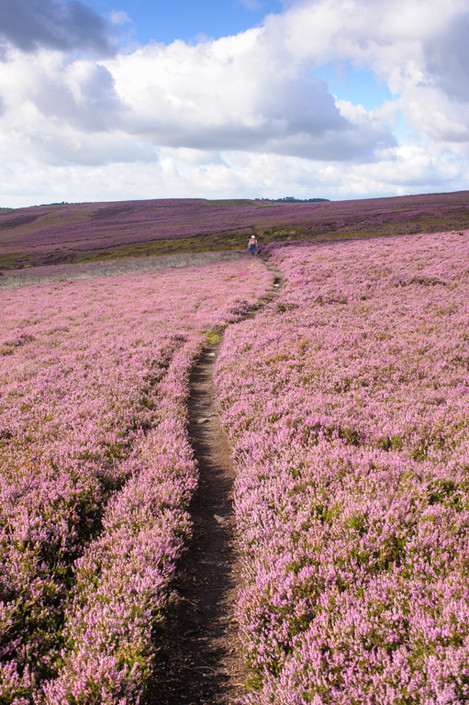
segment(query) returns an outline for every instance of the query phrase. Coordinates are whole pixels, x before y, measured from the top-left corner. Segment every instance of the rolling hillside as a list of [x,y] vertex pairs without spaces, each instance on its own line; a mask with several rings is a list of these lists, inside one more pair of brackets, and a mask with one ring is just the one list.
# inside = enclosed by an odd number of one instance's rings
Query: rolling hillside
[[264,244],[273,240],[287,240],[358,237],[426,232],[463,228],[469,226],[469,191],[464,192],[349,201],[297,203],[243,200],[164,199],[107,203],[57,204],[0,211],[0,269],[11,269],[67,262],[86,262],[117,258],[221,250],[243,249],[250,234],[254,231]]

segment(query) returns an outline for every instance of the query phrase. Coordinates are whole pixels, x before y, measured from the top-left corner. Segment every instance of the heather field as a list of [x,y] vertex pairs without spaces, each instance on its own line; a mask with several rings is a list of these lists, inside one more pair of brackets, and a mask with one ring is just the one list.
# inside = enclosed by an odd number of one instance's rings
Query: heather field
[[253,200],[162,199],[108,203],[58,204],[11,210],[0,210],[0,269],[11,269],[56,263],[101,260],[109,258],[169,254],[214,250],[245,249],[249,234],[256,233],[264,244],[273,240],[286,240],[356,237],[403,234],[469,227],[469,191],[456,193],[435,194],[337,202],[277,202]]
[[[215,365],[215,399],[229,442],[227,456],[233,456],[235,532],[226,534],[230,547],[235,541],[241,562],[236,613],[248,678],[243,705],[458,705],[469,701],[469,229],[389,236],[405,227],[404,217],[386,215],[387,205],[402,214],[406,199],[384,199],[380,202],[273,204],[272,208],[310,210],[302,236],[313,226],[312,209],[347,213],[331,238],[290,243],[264,241],[261,258],[230,253],[190,254],[36,266],[4,272],[0,290],[0,705],[183,705],[184,681],[177,686],[172,700],[163,700],[156,681],[175,598],[175,581],[184,571],[196,525],[189,504],[203,475],[189,421],[194,364],[210,354]],[[242,207],[250,214],[271,208],[264,203],[193,202],[175,204],[202,211],[210,207],[229,223],[229,209]],[[50,251],[37,240],[37,220],[17,220],[15,227],[31,228],[22,245],[37,264]],[[443,217],[441,199],[421,197],[421,211],[409,200],[412,222],[429,215]],[[201,675],[202,685],[211,672],[220,691],[203,705],[231,705],[214,661]],[[111,234],[114,206],[85,205],[74,227],[85,226],[93,209],[104,209],[101,221]],[[451,194],[454,220],[465,221],[465,194]],[[209,520],[218,525],[234,522],[212,505]],[[357,237],[381,218],[383,234],[368,238]],[[122,233],[126,233],[128,211],[122,203]],[[210,633],[197,636],[211,652]],[[196,669],[189,659],[184,679]],[[204,595],[209,608],[216,596]]]
[[3,705],[87,703],[137,704],[150,672],[175,566],[191,531],[187,505],[198,481],[192,451],[188,443],[186,406],[190,368],[209,337],[254,305],[270,286],[273,277],[258,260],[245,259],[183,269],[39,285],[1,292],[0,353],[1,385],[0,408],[0,700]]
[[286,278],[282,294],[250,320],[228,327],[215,374],[223,420],[232,441],[237,474],[235,504],[244,581],[237,609],[244,649],[252,677],[248,705],[439,705],[469,702],[469,692],[469,231],[465,231],[366,241],[269,247],[269,256]]

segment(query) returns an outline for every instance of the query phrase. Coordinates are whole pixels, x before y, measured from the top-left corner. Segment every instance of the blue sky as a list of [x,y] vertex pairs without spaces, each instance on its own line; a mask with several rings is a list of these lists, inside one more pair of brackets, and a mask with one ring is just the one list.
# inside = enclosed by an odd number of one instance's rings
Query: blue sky
[[[154,42],[169,44],[176,40],[194,43],[204,38],[217,39],[243,32],[255,26],[261,26],[265,17],[273,13],[281,13],[288,3],[281,0],[207,0],[198,3],[193,0],[173,0],[169,3],[160,1],[140,0],[88,0],[87,4],[104,16],[110,17],[115,13],[123,13],[129,19],[120,26],[122,37],[128,42],[136,41],[142,45]],[[331,63],[314,70],[314,74],[324,80],[333,92],[339,94],[345,100],[358,100],[366,109],[371,109],[381,101],[392,97],[386,85],[375,78],[370,72],[356,69],[346,62]]]
[[142,45],[152,41],[169,43],[175,40],[193,41],[202,35],[215,39],[247,30],[254,25],[262,23],[266,13],[282,11],[283,3],[279,0],[255,0],[243,2],[239,0],[214,0],[198,2],[191,0],[172,0],[168,2],[145,0],[119,0],[115,2],[108,0],[94,0],[87,3],[103,15],[110,15],[114,11],[126,13],[134,29],[136,38]]
[[469,182],[469,8],[466,0],[321,0],[241,0],[152,2],[143,0],[0,0],[0,206],[19,206],[60,201],[104,201],[166,197],[244,198],[293,196],[340,199],[465,190]]

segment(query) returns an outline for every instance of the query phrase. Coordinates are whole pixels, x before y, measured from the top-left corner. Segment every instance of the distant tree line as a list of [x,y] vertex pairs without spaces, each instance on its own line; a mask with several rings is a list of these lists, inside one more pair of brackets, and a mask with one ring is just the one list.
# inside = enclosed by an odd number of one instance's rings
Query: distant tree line
[[279,198],[278,199],[262,198],[256,198],[253,200],[258,201],[281,202],[286,202],[290,203],[295,202],[299,203],[310,202],[319,202],[328,201],[331,199],[323,198],[315,198],[301,199],[290,196]]

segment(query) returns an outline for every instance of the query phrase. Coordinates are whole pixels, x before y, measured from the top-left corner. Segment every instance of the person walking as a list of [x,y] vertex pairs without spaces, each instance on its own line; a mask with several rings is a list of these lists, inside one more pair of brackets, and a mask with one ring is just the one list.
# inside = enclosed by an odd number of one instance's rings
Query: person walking
[[250,249],[251,254],[254,255],[256,254],[257,240],[255,236],[256,235],[252,235],[249,240],[248,246]]

